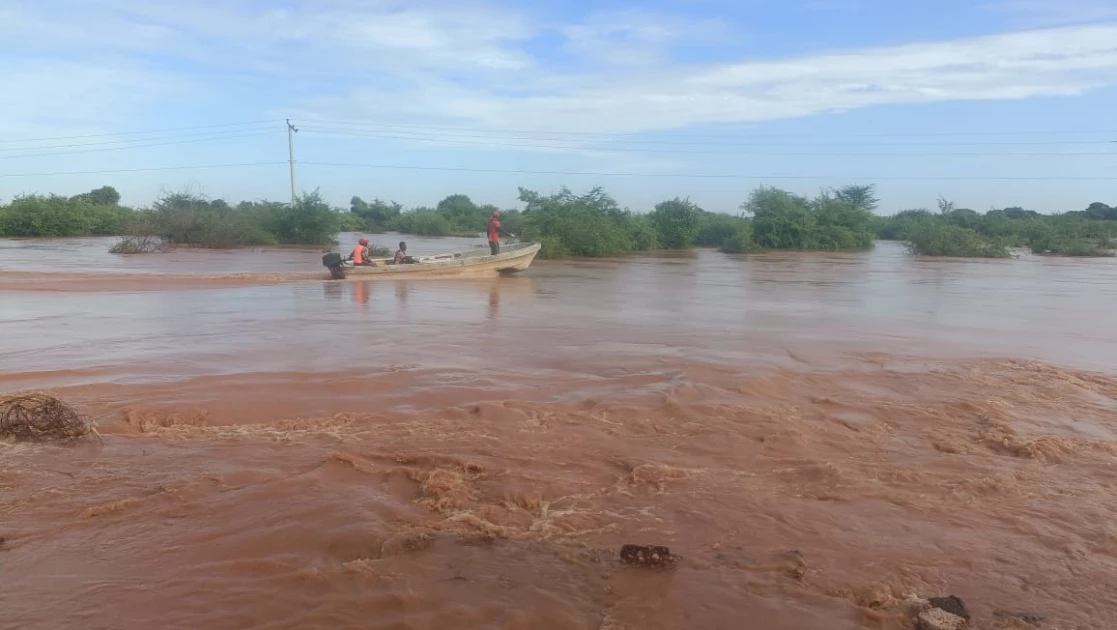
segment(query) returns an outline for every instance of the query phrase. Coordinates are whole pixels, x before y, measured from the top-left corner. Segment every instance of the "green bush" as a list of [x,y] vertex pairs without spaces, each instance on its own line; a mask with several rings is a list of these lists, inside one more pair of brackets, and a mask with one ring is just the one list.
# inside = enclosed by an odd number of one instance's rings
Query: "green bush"
[[571,250],[567,249],[562,239],[554,235],[547,235],[539,239],[541,246],[538,256],[544,259],[559,259],[573,257]]
[[[488,224],[493,212],[499,210],[495,205],[477,205],[467,195],[455,194],[446,197],[439,202],[436,208],[418,208],[404,212],[399,212],[399,204],[395,204],[386,210],[379,210],[373,215],[372,211],[379,203],[382,209],[387,205],[377,201],[367,205],[369,216],[395,216],[385,223],[376,223],[402,233],[429,236],[443,236],[456,235],[471,237],[487,231]],[[504,232],[518,234],[523,228],[523,220],[520,212],[515,210],[501,211],[500,221]],[[354,203],[360,199],[356,197]]]
[[173,193],[165,196],[157,201],[149,211],[145,211],[142,218],[132,230],[138,234],[149,234],[157,236],[166,244],[175,245],[227,249],[250,245],[266,245],[278,243],[278,238],[265,227],[260,217],[268,212],[252,202],[241,203],[237,208],[232,208],[220,200],[211,201],[188,193]]
[[0,208],[0,235],[24,237],[55,237],[120,234],[135,215],[134,210],[114,205],[97,205],[80,196],[71,198],[55,195],[44,196],[32,195],[14,199],[8,206]]
[[157,201],[150,210],[141,212],[129,230],[135,235],[157,235],[165,244],[224,249],[255,245],[290,244],[323,245],[332,244],[341,227],[342,215],[323,201],[319,192],[299,196],[294,204],[275,202],[243,202],[233,208],[220,199],[211,201],[196,195],[181,193],[167,195]]
[[735,228],[734,232],[724,239],[723,243],[719,246],[719,251],[730,254],[740,254],[757,252],[761,249],[756,243],[753,238],[751,222],[741,221]]
[[873,215],[869,210],[855,203],[824,194],[813,200],[778,189],[762,187],[754,191],[741,208],[753,215],[751,228],[753,240],[759,247],[767,249],[818,250],[838,250],[871,248],[875,238]]
[[1114,247],[1112,238],[1117,229],[1104,222],[1082,220],[1075,217],[1068,218],[1064,217],[1054,217],[1046,222],[1035,222],[1027,232],[1026,243],[1033,253],[1087,257],[1101,257],[1112,256]]
[[485,230],[493,211],[497,209],[493,206],[476,206],[468,196],[461,194],[454,194],[443,199],[436,205],[436,212],[448,223],[451,232],[463,234],[475,234]]
[[1040,254],[1050,254],[1075,257],[1109,257],[1114,256],[1114,248],[1097,242],[1084,239],[1059,238],[1040,245],[1034,244],[1030,246],[1033,253]]
[[376,230],[368,229],[371,227],[367,221],[359,216],[350,212],[341,212],[339,215],[339,231],[344,232],[366,232],[371,233]]
[[697,240],[700,229],[701,217],[704,211],[688,199],[674,199],[657,204],[649,216],[657,231],[660,246],[670,249],[686,249],[692,247]]
[[[726,244],[729,239],[737,236],[743,225],[749,225],[749,220],[742,218],[722,213],[704,212],[699,216],[699,228],[695,244],[704,247],[721,247]],[[751,229],[749,229],[749,238],[751,238]]]
[[661,235],[658,225],[649,217],[637,215],[630,215],[625,223],[624,228],[630,236],[632,243],[632,250],[637,251],[648,251],[663,247],[663,243],[659,240]]
[[[1117,236],[1117,221],[1106,220],[1108,205],[1094,203],[1086,212],[1067,212],[1062,214],[1044,215],[1018,207],[990,210],[982,215],[971,210],[954,208],[952,203],[940,199],[940,211],[937,215],[925,210],[905,211],[893,216],[876,219],[877,236],[883,239],[900,240],[909,232],[918,233],[924,236],[941,233],[940,225],[948,225],[978,233],[987,243],[995,244],[998,255],[1002,247],[1027,247],[1036,253],[1075,256],[1108,256],[1113,248],[1112,239]],[[916,224],[927,224],[923,228]]]
[[294,204],[283,204],[275,202],[265,202],[257,204],[258,212],[263,213],[263,225],[275,238],[279,243],[325,245],[334,243],[341,226],[341,216],[323,200],[319,192],[315,192],[301,195]]
[[1003,243],[990,240],[974,230],[958,226],[943,220],[913,222],[907,228],[903,238],[911,253],[917,255],[943,257],[1003,258],[1010,257],[1009,249]]
[[[360,218],[360,227],[353,228],[354,231],[363,231],[373,233],[383,232],[392,229],[402,212],[402,205],[394,201],[384,202],[377,198],[370,202],[366,202],[357,196],[353,196],[350,203],[350,215]],[[352,225],[351,221],[345,225]]]
[[448,236],[454,231],[449,221],[435,210],[430,208],[417,208],[403,213],[396,219],[393,228],[402,233],[423,236]]
[[875,231],[877,238],[883,240],[898,241],[903,240],[904,233],[911,224],[934,219],[935,215],[926,209],[904,210],[892,216],[874,218]]
[[120,194],[114,187],[108,186],[102,186],[101,188],[95,189],[88,192],[71,197],[72,200],[79,201],[83,201],[98,206],[118,206],[121,198]]
[[653,223],[645,217],[637,217],[627,210],[622,210],[613,199],[600,188],[595,188],[583,195],[576,195],[564,187],[559,193],[545,197],[533,191],[520,188],[520,200],[526,204],[524,212],[524,236],[543,244],[540,255],[544,257],[602,257],[615,256],[642,249],[649,249],[656,246],[656,230]]

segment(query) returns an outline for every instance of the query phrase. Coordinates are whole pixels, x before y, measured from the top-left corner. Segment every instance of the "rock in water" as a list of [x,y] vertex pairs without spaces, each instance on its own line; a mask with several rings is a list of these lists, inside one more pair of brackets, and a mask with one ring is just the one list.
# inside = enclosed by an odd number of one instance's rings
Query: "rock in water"
[[668,547],[660,546],[648,546],[628,544],[622,547],[620,554],[621,559],[626,563],[635,566],[658,568],[674,566],[677,561],[677,557],[672,555]]
[[939,608],[931,608],[918,614],[915,620],[915,624],[916,630],[966,630],[969,626],[969,622],[964,618],[946,611]]
[[960,617],[969,622],[970,616],[965,607],[964,603],[960,598],[953,596],[948,596],[944,597],[932,597],[928,601],[932,608],[936,608]]

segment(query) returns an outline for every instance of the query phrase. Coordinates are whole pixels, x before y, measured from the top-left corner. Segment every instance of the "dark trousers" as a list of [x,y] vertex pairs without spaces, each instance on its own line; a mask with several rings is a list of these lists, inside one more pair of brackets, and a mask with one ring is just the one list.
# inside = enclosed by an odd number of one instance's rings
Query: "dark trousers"
[[500,253],[500,246],[499,241],[490,241],[489,246],[490,244],[491,255],[496,255]]

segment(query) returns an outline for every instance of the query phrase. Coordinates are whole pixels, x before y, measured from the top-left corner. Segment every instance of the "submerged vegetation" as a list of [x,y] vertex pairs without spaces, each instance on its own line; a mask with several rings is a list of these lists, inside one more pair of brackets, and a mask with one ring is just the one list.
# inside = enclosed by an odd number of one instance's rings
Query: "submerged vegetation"
[[[876,239],[904,242],[915,255],[1004,258],[1015,248],[1026,248],[1037,254],[1073,256],[1112,256],[1117,240],[1117,208],[1096,202],[1083,211],[1046,215],[1016,207],[977,213],[940,198],[937,212],[925,209],[907,210],[888,217],[873,214],[878,202],[872,184],[826,190],[811,198],[769,186],[755,189],[733,214],[707,211],[686,197],[664,200],[645,213],[623,207],[600,186],[580,194],[565,188],[548,195],[520,187],[521,209],[501,209],[503,232],[542,243],[541,258],[606,257],[657,249],[713,248],[736,254],[776,250],[858,250],[872,247]],[[190,193],[167,194],[147,208],[135,209],[120,205],[120,193],[108,185],[76,196],[23,195],[0,207],[0,236],[27,237],[49,236],[120,235],[125,237],[112,248],[115,253],[144,253],[176,246],[219,248],[281,244],[332,245],[338,232],[382,233],[390,231],[423,236],[481,236],[496,206],[477,203],[463,194],[448,195],[433,207],[404,208],[400,203],[353,196],[348,209],[331,207],[317,192],[300,195],[295,202],[245,201],[235,205]]]
[[71,197],[55,195],[28,195],[15,198],[7,205],[0,205],[0,235],[16,237],[62,237],[92,235],[116,235],[122,233],[134,214],[133,210],[119,205],[120,194],[109,186],[82,194]]
[[275,202],[244,202],[232,207],[222,200],[208,200],[199,196],[183,193],[171,194],[160,199],[150,209],[137,212],[131,227],[132,234],[157,236],[165,243],[171,245],[217,248],[230,248],[249,245],[296,244],[328,245],[332,243],[341,226],[341,216],[322,200],[318,192],[301,195],[294,204]]
[[317,192],[302,195],[294,204],[264,201],[242,202],[233,207],[221,199],[212,200],[192,193],[176,193],[163,196],[149,208],[135,209],[120,205],[120,195],[114,188],[106,186],[71,198],[55,195],[31,195],[18,197],[6,205],[0,205],[0,236],[23,237],[57,237],[103,235],[125,236],[112,250],[119,253],[137,253],[155,251],[167,246],[189,246],[217,248],[275,244],[304,244],[323,245],[332,243],[347,215],[330,207]]
[[871,247],[875,238],[871,208],[841,196],[842,191],[823,193],[811,200],[779,189],[762,187],[754,191],[748,200],[740,207],[753,215],[751,228],[752,240],[756,247],[764,249],[821,250],[846,250],[865,249]]
[[525,205],[523,231],[526,238],[542,242],[541,257],[557,258],[566,257],[603,257],[620,255],[629,252],[650,250],[658,247],[658,235],[654,224],[648,217],[636,215],[627,209],[623,209],[602,188],[595,188],[582,195],[577,195],[565,188],[554,194],[545,197],[534,191],[521,188],[519,198]]
[[[371,233],[392,231],[423,236],[449,236],[453,235],[474,236],[484,231],[493,212],[501,209],[491,205],[477,205],[467,195],[455,194],[442,199],[435,208],[421,207],[405,210],[401,204],[393,201],[384,202],[378,198],[369,203],[356,196],[350,201],[350,214],[358,218],[356,231]],[[514,231],[520,227],[519,212],[515,210],[501,210],[501,221],[506,231]]]
[[877,237],[883,240],[899,240],[905,242],[913,254],[935,256],[1002,258],[1010,256],[1010,248],[1029,248],[1033,253],[1072,256],[1112,256],[1117,244],[1117,209],[1100,203],[1091,204],[1085,211],[1075,211],[1051,215],[1044,215],[1017,207],[991,210],[983,214],[969,209],[955,208],[953,203],[940,198],[938,213],[923,209],[903,211],[892,216],[877,218]]

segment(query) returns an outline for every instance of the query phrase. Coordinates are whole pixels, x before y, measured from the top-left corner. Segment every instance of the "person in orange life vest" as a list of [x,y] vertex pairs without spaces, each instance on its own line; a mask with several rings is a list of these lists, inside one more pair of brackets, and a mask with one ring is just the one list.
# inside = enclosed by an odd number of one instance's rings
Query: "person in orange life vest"
[[488,224],[488,238],[491,254],[496,255],[500,253],[500,249],[499,236],[502,235],[514,237],[514,235],[508,234],[501,229],[501,225],[499,221],[500,214],[500,210],[494,210]]
[[368,246],[369,242],[367,238],[361,238],[350,257],[352,260],[354,265],[367,265],[371,264],[369,257]]

